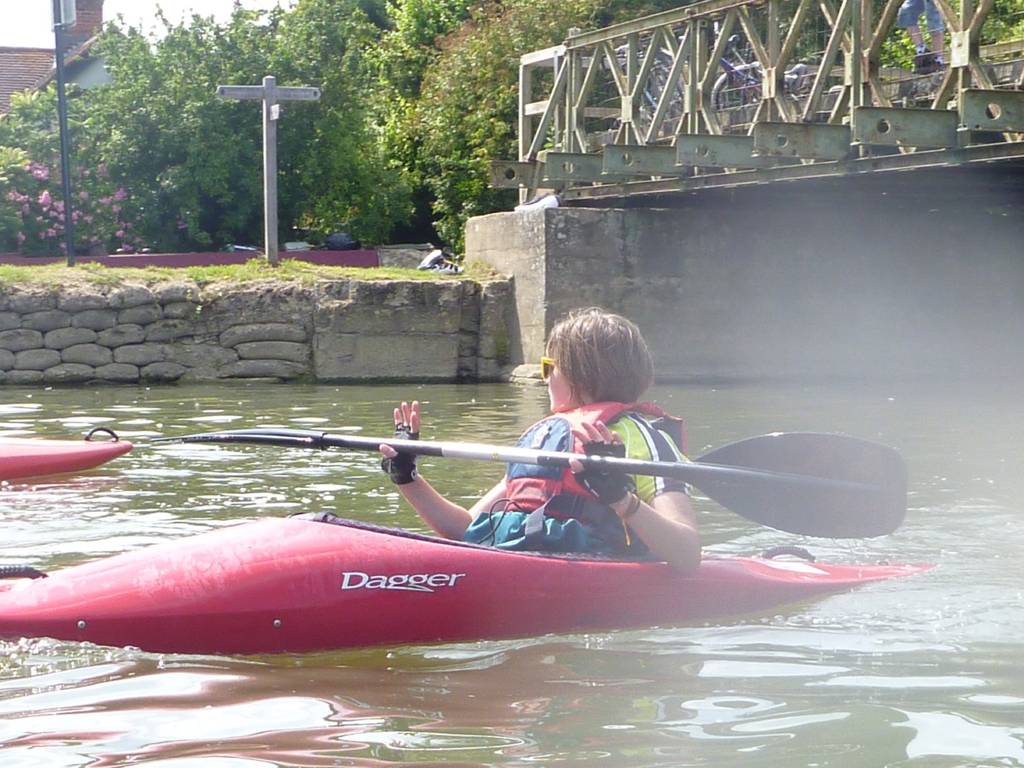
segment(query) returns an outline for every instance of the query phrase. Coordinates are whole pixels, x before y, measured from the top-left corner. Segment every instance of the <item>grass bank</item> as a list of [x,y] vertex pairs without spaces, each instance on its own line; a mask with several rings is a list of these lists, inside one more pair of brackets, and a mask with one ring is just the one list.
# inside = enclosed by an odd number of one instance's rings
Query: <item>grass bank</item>
[[115,286],[128,283],[156,284],[185,279],[202,286],[214,284],[239,284],[262,281],[276,281],[312,284],[320,280],[355,279],[370,281],[410,280],[425,281],[447,281],[467,279],[483,282],[500,277],[493,269],[479,262],[467,264],[464,273],[457,275],[398,268],[332,267],[285,259],[276,268],[261,259],[253,259],[243,264],[177,268],[157,267],[133,268],[121,267],[115,268],[97,264],[86,263],[72,267],[55,264],[24,266],[0,265],[0,288],[23,287],[58,287]]

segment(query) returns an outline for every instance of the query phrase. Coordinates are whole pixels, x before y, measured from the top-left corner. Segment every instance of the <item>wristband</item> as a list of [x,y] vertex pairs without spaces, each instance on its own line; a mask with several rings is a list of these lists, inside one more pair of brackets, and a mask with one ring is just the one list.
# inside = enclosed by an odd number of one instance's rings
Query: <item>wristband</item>
[[[414,482],[418,477],[416,466],[416,455],[399,451],[394,458],[382,458],[380,464],[382,469],[395,485],[404,485]],[[411,432],[409,425],[395,425],[395,438],[407,440],[418,440],[419,432]]]
[[619,518],[624,521],[636,514],[642,502],[640,498],[635,494],[629,494],[626,509],[620,512],[619,510],[615,510]]

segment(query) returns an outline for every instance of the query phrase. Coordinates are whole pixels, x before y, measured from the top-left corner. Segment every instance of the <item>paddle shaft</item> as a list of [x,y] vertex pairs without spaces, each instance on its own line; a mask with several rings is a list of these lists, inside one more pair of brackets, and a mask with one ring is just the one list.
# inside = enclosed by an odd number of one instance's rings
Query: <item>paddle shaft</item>
[[561,468],[573,463],[614,467],[629,474],[671,477],[687,482],[724,507],[755,522],[792,533],[833,538],[863,538],[891,533],[902,523],[906,510],[906,467],[898,453],[891,448],[852,437],[814,433],[779,433],[749,438],[718,448],[693,462],[654,462],[615,457],[544,451],[479,444],[355,436],[311,430],[256,428],[190,435],[163,440],[190,442],[245,443],[314,449],[334,447],[376,452],[382,444],[417,455],[529,464]]
[[767,476],[783,482],[794,482],[805,486],[856,491],[874,491],[873,487],[863,483],[799,474],[701,462],[700,458],[690,462],[657,462],[610,456],[548,451],[468,442],[451,442],[353,436],[335,433],[267,428],[208,433],[169,439],[191,442],[232,442],[316,449],[337,448],[376,452],[383,443],[399,451],[419,456],[538,465],[546,467],[567,468],[573,460],[585,466],[603,466],[617,469],[628,474],[667,477],[691,483],[699,488],[703,481],[715,476],[715,482],[725,478],[764,480]]

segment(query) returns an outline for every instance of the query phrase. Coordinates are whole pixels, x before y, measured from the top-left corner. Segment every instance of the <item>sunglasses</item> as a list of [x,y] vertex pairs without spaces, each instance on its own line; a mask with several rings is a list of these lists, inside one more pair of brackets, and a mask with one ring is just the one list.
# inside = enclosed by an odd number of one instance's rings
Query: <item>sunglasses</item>
[[542,356],[540,359],[540,373],[542,381],[546,381],[550,378],[555,366],[555,361],[553,358]]

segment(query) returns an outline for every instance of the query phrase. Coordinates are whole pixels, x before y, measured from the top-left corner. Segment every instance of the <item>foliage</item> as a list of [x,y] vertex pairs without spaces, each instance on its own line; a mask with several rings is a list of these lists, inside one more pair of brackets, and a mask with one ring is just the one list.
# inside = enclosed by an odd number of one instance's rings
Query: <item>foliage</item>
[[[282,219],[290,218],[303,228],[326,234],[338,230],[348,231],[364,242],[383,243],[394,225],[408,219],[411,213],[410,192],[399,169],[388,159],[371,116],[374,71],[366,53],[378,44],[380,30],[369,23],[358,7],[367,3],[354,2],[347,10],[342,0],[303,0],[282,22],[271,67],[289,81],[319,84],[323,94],[315,109],[294,107],[281,125],[280,139],[282,152],[289,148],[296,159],[293,168],[281,178]],[[284,208],[284,200],[293,201],[293,209]]]
[[[68,95],[77,247],[103,249],[206,250],[234,243],[258,244],[262,239],[261,123],[258,102],[223,100],[214,95],[218,84],[257,84],[269,72],[283,85],[318,85],[323,93],[319,103],[284,103],[278,130],[280,235],[310,240],[344,229],[364,242],[441,238],[460,251],[464,222],[471,216],[512,207],[516,194],[488,187],[489,161],[516,158],[518,56],[563,41],[570,27],[592,29],[681,5],[680,0],[299,0],[292,10],[261,13],[236,9],[226,24],[196,15],[185,25],[165,21],[162,35],[155,40],[130,27],[110,25],[97,44],[113,80],[108,86]],[[12,113],[0,120],[0,251],[18,247],[26,253],[59,253],[62,243],[58,144],[53,89],[13,100]],[[982,32],[982,43],[1024,37],[1024,0],[997,0]],[[894,29],[883,45],[883,64],[910,67],[914,55],[906,35]],[[806,23],[797,46],[796,60],[816,60],[828,25]],[[783,0],[783,18],[797,2]],[[876,19],[884,0],[872,0]]]
[[[155,44],[136,29],[109,27],[98,44],[113,82],[104,87],[68,95],[74,156],[80,168],[107,168],[113,182],[130,194],[131,221],[110,223],[108,244],[118,246],[116,233],[129,229],[138,234],[128,247],[146,245],[163,251],[204,250],[234,242],[259,243],[262,239],[262,147],[259,102],[224,101],[214,95],[218,84],[257,84],[271,71],[281,85],[312,84],[322,87],[322,100],[315,104],[283,103],[284,118],[279,123],[279,213],[285,238],[296,225],[323,235],[343,228],[365,242],[382,242],[395,222],[409,217],[409,194],[397,171],[384,161],[368,113],[369,74],[364,55],[382,31],[363,13],[363,7],[383,18],[381,0],[301,0],[293,11],[249,12],[236,8],[229,22],[221,26],[209,18],[194,16],[187,25],[164,22],[164,34]],[[23,148],[34,161],[54,168],[55,134],[53,102],[17,104],[0,135],[0,144]],[[48,189],[51,200],[59,198],[59,185]],[[83,220],[93,212],[78,211]]]
[[29,165],[28,156],[23,150],[0,146],[0,201],[9,202],[10,206],[0,204],[0,251],[14,250],[13,245],[21,234],[22,211],[13,204],[19,188],[24,184]]
[[408,240],[434,240],[430,195],[418,171],[420,164],[420,138],[416,132],[415,113],[420,99],[422,78],[426,69],[440,54],[438,43],[468,18],[471,0],[389,0],[388,8],[393,27],[384,33],[378,46],[368,53],[375,69],[374,117],[379,129],[379,144],[381,151],[412,193],[413,213],[409,226],[397,228],[398,238]]
[[380,71],[380,82],[394,95],[404,99],[419,97],[422,76],[426,66],[437,57],[439,51],[436,46],[438,40],[459,27],[469,16],[471,0],[406,0],[399,2],[391,1],[387,5],[394,26],[382,39],[376,58]]
[[110,30],[99,43],[113,83],[88,94],[92,99],[89,129],[109,137],[101,151],[117,177],[136,180],[142,215],[140,226],[153,246],[170,251],[205,249],[230,242],[257,242],[261,226],[260,201],[261,194],[259,125],[252,104],[223,101],[214,96],[217,83],[254,83],[252,71],[266,71],[265,47],[279,23],[279,15],[273,15],[265,29],[253,24],[253,15],[237,11],[225,28],[218,27],[212,19],[195,16],[188,27],[164,21],[166,34],[156,46],[136,29]]
[[370,23],[356,1],[302,0],[290,14],[274,10],[266,17],[237,9],[226,27],[196,16],[189,26],[169,26],[161,42],[152,47],[135,31],[109,33],[103,50],[112,65],[113,85],[103,89],[104,108],[99,109],[112,135],[111,157],[125,177],[154,180],[147,188],[147,232],[162,244],[208,247],[229,242],[259,242],[262,225],[261,123],[258,103],[221,100],[214,95],[217,84],[258,84],[266,72],[274,72],[279,85],[308,84],[321,86],[322,100],[315,104],[282,103],[284,117],[279,123],[279,216],[286,227],[297,226],[324,234],[344,228],[366,242],[383,241],[392,221],[407,215],[402,189],[381,162],[366,115],[364,50],[380,31]]
[[[72,174],[74,178],[72,220],[76,252],[88,252],[97,248],[105,253],[118,248],[129,251],[137,250],[142,241],[133,231],[127,192],[123,187],[113,183],[106,168],[102,165],[95,170],[75,167]],[[6,201],[12,205],[19,224],[13,240],[21,251],[30,255],[40,254],[45,255],[65,250],[65,202],[51,194],[50,187],[59,186],[59,170],[38,162],[31,162],[23,167],[26,172],[4,196]]]
[[590,28],[610,23],[622,16],[634,17],[679,4],[674,2],[613,2],[594,0],[564,0],[559,3],[514,0],[491,4],[474,11],[470,19],[443,42],[440,54],[425,70],[421,97],[411,114],[410,128],[421,145],[414,174],[430,190],[436,227],[441,237],[461,251],[464,223],[469,217],[512,207],[515,201],[514,192],[489,188],[488,169],[491,159],[512,159],[517,156],[515,136],[518,94],[518,63],[521,53],[557,44],[566,38],[570,27]]
[[[994,0],[993,6],[986,18],[981,30],[980,44],[985,45],[997,42],[1024,39],[1024,0]],[[881,59],[884,66],[899,67],[909,70],[913,68],[914,54],[914,47],[906,33],[894,27],[882,46]],[[947,24],[945,49],[949,60],[950,39],[949,26]],[[923,26],[922,32],[930,47],[930,36]],[[950,3],[955,12],[959,12],[959,2]],[[881,8],[881,0],[876,0],[876,14]]]
[[[62,194],[59,146],[51,124],[56,113],[56,95],[52,87],[40,92],[16,96],[12,99],[15,108],[11,117],[0,124],[0,203],[0,250],[18,250],[29,255],[50,255],[64,251],[65,205]],[[136,212],[126,189],[113,180],[106,164],[87,165],[76,161],[70,168],[73,189],[72,220],[74,227],[76,250],[84,252],[99,248],[105,252],[117,249],[135,250],[142,243],[133,226]],[[22,139],[22,147],[4,146],[15,142],[18,136]],[[68,121],[73,125],[79,122],[72,114]]]
[[986,19],[981,32],[981,45],[1002,41],[1024,39],[1024,0],[995,0],[991,11]]

